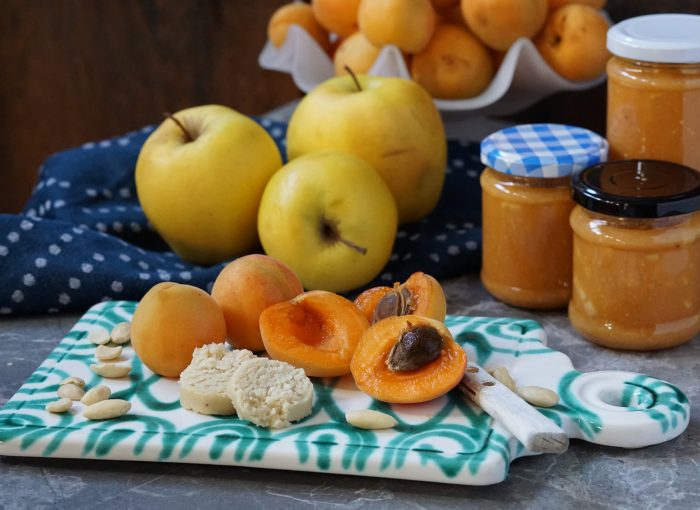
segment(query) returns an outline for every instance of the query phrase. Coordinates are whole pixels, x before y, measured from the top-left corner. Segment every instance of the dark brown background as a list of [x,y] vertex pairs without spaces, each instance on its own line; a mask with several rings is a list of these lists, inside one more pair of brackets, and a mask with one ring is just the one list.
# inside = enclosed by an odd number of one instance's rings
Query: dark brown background
[[[284,0],[4,0],[0,4],[0,212],[17,212],[25,202],[34,184],[38,167],[48,154],[92,140],[113,136],[159,120],[163,112],[206,103],[222,103],[248,114],[262,113],[301,95],[287,75],[260,70],[256,59],[265,41],[266,23],[271,14]],[[554,120],[585,126],[602,132],[604,125],[605,91],[603,86],[584,93],[554,95],[517,116],[517,120],[538,121]],[[608,0],[608,10],[614,21],[649,12],[700,12],[698,0]]]

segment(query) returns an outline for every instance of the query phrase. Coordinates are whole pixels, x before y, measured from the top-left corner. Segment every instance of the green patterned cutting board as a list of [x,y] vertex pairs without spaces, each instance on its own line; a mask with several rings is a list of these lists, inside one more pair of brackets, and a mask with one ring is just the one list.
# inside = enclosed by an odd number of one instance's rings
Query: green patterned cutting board
[[[505,479],[512,459],[531,454],[507,431],[466,400],[458,390],[433,401],[416,405],[389,405],[375,401],[356,389],[351,377],[314,380],[315,395],[312,415],[289,428],[275,431],[260,428],[238,418],[203,416],[180,408],[177,382],[152,374],[127,347],[123,356],[132,362],[132,374],[121,379],[103,379],[89,371],[95,348],[86,337],[95,328],[111,329],[118,322],[131,320],[136,302],[103,302],[90,309],[0,411],[0,451],[1,455],[200,463],[325,472],[475,485],[493,484]],[[571,437],[613,446],[640,447],[671,439],[684,431],[689,419],[689,405],[685,395],[671,384],[638,374],[612,371],[584,373],[574,370],[568,357],[545,346],[545,333],[539,324],[530,320],[448,316],[446,323],[457,341],[464,346],[470,360],[486,367],[507,366],[518,385],[538,385],[557,390],[562,400],[556,407],[540,411],[560,425]],[[69,375],[84,378],[88,387],[107,383],[116,398],[128,399],[132,404],[131,412],[120,418],[99,423],[82,419],[83,404],[76,402],[70,412],[58,416],[44,411],[45,404],[55,399],[59,382]],[[345,411],[370,408],[393,414],[399,423],[393,430],[373,431],[354,428],[344,421]]]

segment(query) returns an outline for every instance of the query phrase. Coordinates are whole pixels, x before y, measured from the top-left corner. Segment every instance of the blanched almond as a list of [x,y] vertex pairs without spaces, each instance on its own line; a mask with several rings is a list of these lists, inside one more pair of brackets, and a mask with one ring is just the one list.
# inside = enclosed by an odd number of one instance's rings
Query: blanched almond
[[109,399],[111,395],[111,391],[109,387],[103,385],[99,385],[87,391],[83,397],[81,398],[81,402],[89,406],[95,403],[105,400]]
[[88,406],[83,412],[83,417],[90,420],[103,420],[115,418],[125,414],[131,409],[131,403],[127,401],[119,399],[112,399],[110,400],[104,400]]
[[345,415],[346,421],[355,427],[372,430],[377,429],[385,429],[394,427],[398,423],[395,418],[387,414],[377,411],[365,409],[363,410],[348,411]]
[[122,351],[122,346],[109,347],[105,345],[99,345],[95,352],[95,356],[98,360],[103,361],[109,360],[117,358],[121,355]]
[[47,403],[45,407],[45,410],[52,413],[63,413],[68,411],[72,406],[73,401],[69,398],[64,397],[58,400]]
[[126,343],[130,341],[130,322],[121,322],[116,325],[112,330],[110,335],[112,343],[118,344],[122,344]]
[[535,386],[526,386],[517,388],[517,393],[526,401],[532,405],[540,407],[551,407],[555,405],[559,402],[559,398],[558,394],[551,390],[543,387]]
[[106,378],[120,378],[128,375],[131,369],[130,365],[123,365],[112,363],[101,363],[99,364],[91,364],[90,369],[96,374]]
[[71,400],[80,400],[85,393],[84,389],[77,385],[72,383],[68,384],[60,385],[57,391],[57,395],[62,398],[67,398]]
[[98,328],[90,331],[87,337],[90,342],[97,345],[104,345],[110,341],[110,335],[108,331],[102,328]]

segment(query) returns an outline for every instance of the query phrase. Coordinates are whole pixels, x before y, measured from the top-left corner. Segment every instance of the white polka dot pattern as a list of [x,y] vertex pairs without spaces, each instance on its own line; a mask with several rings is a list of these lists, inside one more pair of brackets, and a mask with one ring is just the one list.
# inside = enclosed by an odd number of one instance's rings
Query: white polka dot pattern
[[[179,281],[210,290],[223,264],[203,267],[185,262],[172,253],[147,220],[138,202],[133,173],[138,151],[154,127],[148,127],[108,140],[88,142],[77,148],[54,155],[42,166],[38,183],[21,215],[0,215],[0,278],[3,283],[0,293],[0,314],[83,311],[96,302],[107,299],[140,299],[152,285],[165,281]],[[369,286],[389,285],[395,281],[404,281],[412,272],[421,270],[440,279],[479,269],[480,264],[481,222],[479,177],[481,169],[478,144],[449,141],[447,174],[441,200],[434,212],[422,221],[400,226],[388,264]],[[260,119],[261,124],[272,134],[283,154],[285,125],[268,119]]]

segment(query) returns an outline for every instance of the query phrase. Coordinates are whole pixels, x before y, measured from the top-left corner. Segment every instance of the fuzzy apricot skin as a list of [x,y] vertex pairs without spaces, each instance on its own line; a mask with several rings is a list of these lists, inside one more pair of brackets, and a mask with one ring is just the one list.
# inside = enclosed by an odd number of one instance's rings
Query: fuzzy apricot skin
[[284,361],[304,370],[307,376],[330,377],[345,375],[350,372],[350,362],[360,337],[369,327],[368,321],[352,302],[336,294],[325,291],[308,291],[286,302],[279,303],[264,310],[260,316],[260,329],[265,348],[272,359]]
[[275,11],[269,21],[267,29],[269,39],[275,47],[279,48],[284,44],[290,25],[295,24],[301,26],[327,53],[330,49],[329,34],[319,23],[314,16],[311,6],[307,4],[294,2],[282,6]]
[[437,27],[433,36],[424,50],[413,56],[411,63],[411,72],[413,79],[426,89],[432,97],[444,99],[458,99],[474,97],[482,92],[490,83],[494,73],[494,65],[490,52],[479,40],[463,27],[450,24],[442,24]]
[[177,377],[191,362],[194,349],[208,343],[223,343],[226,336],[226,326],[222,311],[210,295],[198,288],[188,285],[169,282],[163,282],[152,287],[143,297],[136,308],[131,325],[131,344],[139,359],[154,373],[167,377]]
[[393,44],[403,51],[411,54],[419,52],[427,45],[433,33],[436,22],[436,15],[430,0],[361,0],[358,12],[358,23],[361,31],[371,43],[378,47]]
[[[459,384],[465,372],[467,360],[466,354],[462,347],[454,341],[453,337],[443,323],[429,318],[415,315],[407,315],[386,318],[373,325],[365,332],[357,346],[350,365],[352,375],[358,388],[375,399],[383,402],[405,404],[426,402],[445,394]],[[409,328],[409,321],[412,326],[430,326],[437,329],[444,341],[443,349],[438,357],[417,370],[402,372],[391,372],[385,363],[393,346],[400,338],[401,334]]]
[[446,298],[441,285],[434,277],[422,272],[416,272],[409,277],[404,284],[411,292],[414,302],[411,310],[411,314],[419,315],[434,319],[444,323],[446,315]]
[[226,321],[228,341],[234,348],[262,351],[264,347],[259,327],[259,316],[268,306],[291,299],[304,291],[300,280],[289,267],[272,257],[260,254],[251,254],[237,259],[225,266],[215,280],[211,294],[222,310]]

